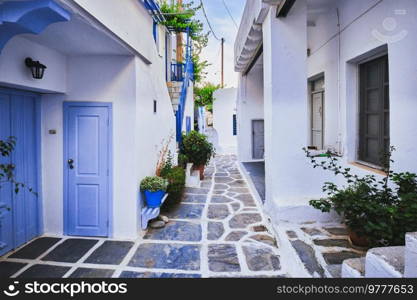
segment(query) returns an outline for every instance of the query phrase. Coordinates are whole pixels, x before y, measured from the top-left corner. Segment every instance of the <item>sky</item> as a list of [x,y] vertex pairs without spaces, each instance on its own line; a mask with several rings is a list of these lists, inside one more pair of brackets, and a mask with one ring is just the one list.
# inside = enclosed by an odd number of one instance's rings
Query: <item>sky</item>
[[[225,45],[224,49],[225,55],[225,87],[237,87],[237,73],[234,72],[234,42],[238,30],[228,13],[223,3],[223,0],[203,0],[207,15],[215,33],[218,38],[225,37]],[[221,78],[221,42],[215,39],[211,33],[210,35],[208,45],[202,52],[201,56],[202,60],[206,60],[211,64],[206,70],[208,73],[206,81],[216,84],[220,84]],[[239,26],[246,0],[224,0],[238,26]],[[200,10],[196,16],[204,23],[206,33],[210,30],[203,14]],[[198,4],[201,0],[194,0],[194,4]]]

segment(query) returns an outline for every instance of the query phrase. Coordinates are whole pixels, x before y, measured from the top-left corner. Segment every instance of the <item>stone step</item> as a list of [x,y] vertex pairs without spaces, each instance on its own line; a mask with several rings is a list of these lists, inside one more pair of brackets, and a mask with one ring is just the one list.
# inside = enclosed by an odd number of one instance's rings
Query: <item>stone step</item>
[[406,236],[406,241],[405,260],[405,277],[417,278],[417,232],[413,233],[407,233]]
[[394,247],[386,247],[376,248],[370,249],[367,253],[366,257],[365,270],[365,277],[370,278],[399,278],[403,277],[404,273],[404,268],[405,246],[398,246]]
[[341,276],[343,278],[364,278],[365,276],[365,257],[360,257],[362,258],[357,258],[349,259],[345,260],[342,265]]
[[341,277],[341,273],[342,265],[338,264],[333,264],[335,265],[328,265],[327,264],[326,269],[329,275],[328,275],[325,277],[332,278],[339,278]]

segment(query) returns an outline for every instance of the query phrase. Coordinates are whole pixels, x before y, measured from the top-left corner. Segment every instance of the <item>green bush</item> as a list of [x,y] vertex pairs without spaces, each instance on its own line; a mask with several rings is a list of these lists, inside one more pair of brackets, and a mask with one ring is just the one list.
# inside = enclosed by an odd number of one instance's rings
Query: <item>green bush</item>
[[186,155],[181,153],[178,156],[178,165],[183,168],[185,169],[188,162],[188,159]]
[[194,166],[207,165],[212,157],[215,155],[215,150],[212,144],[208,141],[206,136],[196,131],[191,131],[191,132],[183,136],[183,140],[181,148],[181,153],[187,157],[189,162],[193,163]]
[[161,177],[155,176],[148,176],[150,177],[146,177],[141,181],[140,186],[141,191],[151,191],[149,192],[166,191],[167,189],[167,183],[165,179]]
[[174,167],[164,174],[164,178],[168,181],[167,193],[169,194],[167,201],[168,205],[171,204],[175,204],[179,203],[182,199],[183,194],[185,186],[186,178],[185,170],[183,168],[179,167]]
[[392,147],[386,158],[385,169],[386,176],[380,180],[374,175],[369,175],[362,177],[352,174],[350,168],[341,168],[337,157],[329,154],[326,160],[318,162],[316,157],[311,157],[308,151],[304,149],[314,168],[320,168],[331,171],[336,175],[342,175],[348,183],[348,187],[339,187],[333,183],[326,182],[322,189],[329,197],[310,201],[310,205],[324,212],[329,212],[332,208],[339,214],[343,216],[346,224],[353,232],[368,239],[371,246],[385,246],[404,245],[405,233],[417,231],[417,175],[410,173],[395,173],[390,170],[391,154],[394,149]]

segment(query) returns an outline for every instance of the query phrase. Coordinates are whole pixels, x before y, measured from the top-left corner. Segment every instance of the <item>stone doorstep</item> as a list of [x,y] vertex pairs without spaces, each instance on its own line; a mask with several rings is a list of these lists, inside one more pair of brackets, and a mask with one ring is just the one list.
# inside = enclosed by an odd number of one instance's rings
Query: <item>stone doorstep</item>
[[395,247],[388,247],[374,248],[369,250],[366,256],[365,271],[365,277],[370,278],[399,278],[403,277],[404,271],[404,266],[405,246],[397,246]]
[[343,278],[364,278],[365,276],[365,261],[366,261],[365,257],[361,257],[363,258],[359,258],[349,259],[345,260],[342,265],[341,276]]
[[405,238],[406,242],[406,247],[409,252],[416,253],[417,255],[417,232],[415,233],[407,233]]
[[406,240],[405,261],[405,272],[404,276],[406,277],[417,278],[417,233],[407,233],[406,236]]

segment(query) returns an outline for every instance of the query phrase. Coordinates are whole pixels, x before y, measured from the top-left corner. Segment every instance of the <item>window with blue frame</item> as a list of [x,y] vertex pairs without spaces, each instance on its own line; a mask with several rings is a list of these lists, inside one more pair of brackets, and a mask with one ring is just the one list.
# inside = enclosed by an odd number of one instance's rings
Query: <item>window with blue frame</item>
[[235,113],[233,116],[233,135],[236,136],[237,134],[237,116]]

